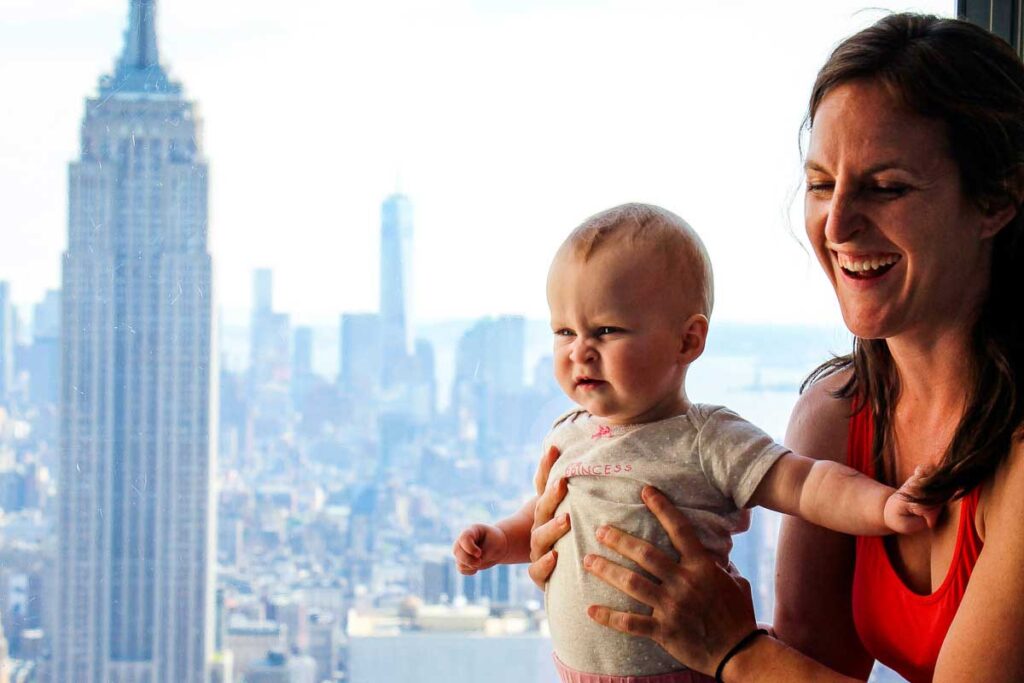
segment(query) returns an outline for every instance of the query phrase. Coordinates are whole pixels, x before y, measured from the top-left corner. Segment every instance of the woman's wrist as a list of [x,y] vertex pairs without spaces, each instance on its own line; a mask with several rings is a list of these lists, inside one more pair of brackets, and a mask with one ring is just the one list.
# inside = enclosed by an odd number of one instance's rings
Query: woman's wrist
[[751,681],[760,680],[759,673],[763,674],[766,669],[765,663],[778,643],[772,635],[762,630],[758,635],[728,659],[721,671],[721,680],[725,683],[740,683],[744,681]]

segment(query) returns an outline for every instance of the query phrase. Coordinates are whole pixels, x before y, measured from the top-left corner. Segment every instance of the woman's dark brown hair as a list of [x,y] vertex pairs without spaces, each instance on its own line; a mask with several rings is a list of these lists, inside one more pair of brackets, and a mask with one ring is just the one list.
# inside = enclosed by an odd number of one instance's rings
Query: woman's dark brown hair
[[[975,25],[962,21],[915,14],[892,14],[844,41],[836,48],[818,75],[811,94],[807,124],[812,127],[819,104],[837,86],[863,78],[883,83],[898,102],[919,115],[944,122],[952,158],[958,166],[964,195],[988,212],[1010,204],[1019,206],[1020,181],[1024,167],[1024,64],[1007,43]],[[1019,210],[994,239],[990,287],[972,333],[973,375],[966,386],[966,409],[940,465],[926,483],[921,499],[933,503],[960,497],[990,477],[1007,456],[1024,418],[1024,214]],[[853,353],[822,364],[808,377],[801,390],[821,378],[852,367],[850,378],[835,395],[856,402],[855,410],[870,408],[874,419],[873,459],[878,477],[893,483],[894,474],[885,467],[882,455],[893,442],[892,416],[900,391],[899,377],[885,340],[855,338]]]

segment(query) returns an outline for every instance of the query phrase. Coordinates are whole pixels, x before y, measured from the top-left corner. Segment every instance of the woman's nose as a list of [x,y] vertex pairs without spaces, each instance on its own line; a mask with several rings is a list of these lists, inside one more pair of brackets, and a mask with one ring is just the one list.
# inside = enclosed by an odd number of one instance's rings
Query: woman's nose
[[835,244],[840,244],[848,241],[862,228],[863,218],[860,214],[856,195],[849,189],[838,186],[829,203],[825,226],[825,236],[828,242]]

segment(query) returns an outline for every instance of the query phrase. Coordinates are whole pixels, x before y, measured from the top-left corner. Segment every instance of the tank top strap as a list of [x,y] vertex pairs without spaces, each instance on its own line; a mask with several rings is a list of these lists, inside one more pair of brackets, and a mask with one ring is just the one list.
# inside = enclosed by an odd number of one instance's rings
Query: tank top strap
[[961,522],[959,532],[963,556],[968,559],[972,568],[978,557],[983,546],[975,521],[977,517],[977,512],[982,486],[978,485],[962,498],[961,509]]

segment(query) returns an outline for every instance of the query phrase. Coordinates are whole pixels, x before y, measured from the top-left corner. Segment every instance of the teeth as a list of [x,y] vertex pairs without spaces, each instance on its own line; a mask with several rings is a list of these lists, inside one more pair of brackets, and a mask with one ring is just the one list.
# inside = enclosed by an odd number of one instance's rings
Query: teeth
[[837,253],[838,262],[842,268],[851,272],[864,272],[870,270],[875,270],[895,263],[901,258],[898,254],[893,254],[860,258],[855,258],[847,254]]

